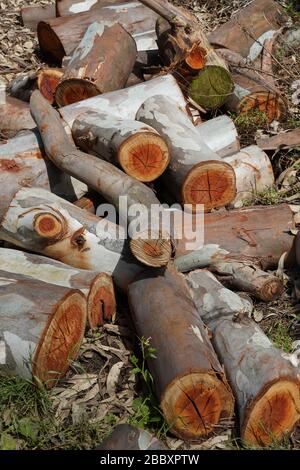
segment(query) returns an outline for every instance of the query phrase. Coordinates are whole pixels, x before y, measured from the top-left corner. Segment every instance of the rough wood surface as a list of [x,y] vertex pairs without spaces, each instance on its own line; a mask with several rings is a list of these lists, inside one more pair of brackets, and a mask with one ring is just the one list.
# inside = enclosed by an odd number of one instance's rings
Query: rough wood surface
[[119,117],[125,119],[134,119],[138,110],[144,101],[148,98],[155,95],[163,95],[169,97],[175,101],[182,109],[186,110],[187,105],[183,95],[176,81],[172,75],[168,74],[131,87],[97,96],[59,109],[59,111],[63,119],[71,128],[75,119],[81,114],[87,111],[105,112]]
[[257,140],[257,144],[261,149],[266,151],[269,150],[286,149],[295,147],[300,146],[300,128],[285,132],[280,132],[279,134],[269,137],[262,137]]
[[64,72],[55,94],[56,101],[59,106],[67,105],[99,94],[121,89],[124,87],[135,63],[137,54],[136,44],[132,36],[118,23],[106,27],[103,23],[94,22],[89,26],[79,44],[74,51],[70,60]]
[[143,123],[132,120],[125,120],[103,112],[90,111],[82,114],[76,119],[72,127],[72,134],[76,145],[82,150],[90,154],[95,155],[121,167],[125,173],[140,181],[146,182],[150,182],[158,178],[164,172],[168,165],[170,160],[170,156],[168,146],[164,140],[155,129]]
[[96,447],[96,450],[143,450],[141,451],[149,450],[153,451],[158,450],[168,450],[165,444],[159,440],[153,435],[146,431],[142,429],[137,428],[127,424],[118,424],[114,429],[110,436],[103,441],[99,447]]
[[236,190],[235,183],[235,177],[233,169],[205,144],[201,141],[201,137],[196,130],[188,116],[181,110],[177,103],[162,95],[157,95],[146,100],[137,112],[136,118],[140,121],[151,126],[159,132],[169,145],[171,156],[171,160],[165,175],[165,181],[177,201],[187,204],[192,204],[193,210],[197,210],[197,204],[203,204],[206,211],[226,205],[234,199]]
[[58,68],[45,68],[40,70],[37,77],[37,84],[40,91],[45,98],[52,104],[54,103],[55,99],[55,93],[58,85],[64,74],[63,70]]
[[69,140],[60,121],[58,114],[42,96],[39,92],[35,91],[30,99],[31,110],[41,134],[47,156],[62,170],[73,176],[77,177],[91,188],[103,195],[107,201],[113,204],[119,211],[120,216],[129,223],[135,220],[136,213],[131,216],[129,211],[120,204],[120,196],[126,196],[128,207],[137,204],[143,204],[146,213],[140,225],[140,231],[134,231],[131,237],[130,247],[134,255],[138,260],[147,265],[157,267],[166,265],[172,254],[172,243],[168,232],[160,227],[160,222],[151,220],[151,233],[149,234],[148,220],[152,205],[160,206],[160,203],[151,189],[142,183],[130,177],[109,163],[98,158],[79,151]]
[[291,433],[300,416],[299,379],[299,369],[293,364],[292,357],[275,347],[255,322],[251,320],[245,312],[245,307],[240,297],[222,286],[210,272],[198,270],[188,274],[186,278],[199,315],[212,332],[212,342],[220,360],[224,366],[231,386],[235,395],[239,418],[241,438],[249,445],[269,445],[274,439],[282,439],[286,433]]
[[228,21],[220,26],[214,31],[207,36],[212,46],[223,47],[238,53],[243,57],[253,61],[259,56],[262,50],[265,39],[269,38],[288,21],[288,17],[283,8],[277,1],[271,0],[254,0],[249,5],[242,9]]
[[[111,5],[97,9],[65,17],[61,17],[39,23],[37,31],[40,46],[44,53],[48,55],[53,59],[60,63],[64,56],[72,54],[76,47],[77,47],[89,25],[94,22],[98,22],[109,26],[118,22],[133,36],[137,44],[137,50],[156,49],[155,38],[155,23],[157,15],[147,8],[143,6],[140,2],[129,2],[117,8],[115,5]],[[149,43],[149,32],[152,31],[154,35]]]
[[42,21],[48,20],[56,17],[56,12],[55,3],[46,5],[29,5],[31,6],[21,8],[20,12],[22,20],[23,25],[31,30],[36,31],[38,23]]
[[31,117],[30,110],[28,103],[26,103],[18,99],[12,97],[6,96],[5,103],[0,106],[0,133],[3,138],[8,138],[13,137],[20,131],[34,128],[35,124],[33,118]]
[[8,370],[12,373],[28,379],[34,377],[43,382],[47,388],[51,388],[67,371],[71,363],[76,357],[82,342],[86,324],[86,300],[84,295],[78,290],[63,287],[38,281],[21,275],[0,271],[0,343],[1,357],[0,366],[2,370]]
[[54,164],[45,157],[43,145],[38,132],[26,131],[7,141],[7,143],[0,145],[0,221],[9,206],[11,200],[16,192],[22,187],[29,187],[33,186],[50,190],[59,196],[72,201],[82,197],[88,190],[87,186],[58,169]]
[[[45,190],[38,188],[23,188],[18,191],[12,201],[2,221],[0,228],[0,238],[24,249],[47,256],[77,268],[104,272],[113,276],[114,281],[121,289],[126,290],[127,286],[141,270],[142,266],[138,265],[131,254],[125,239],[125,235],[121,228],[94,215]],[[36,226],[45,219],[45,228],[43,232]]]
[[10,273],[19,274],[52,284],[79,290],[87,297],[87,318],[89,327],[92,328],[103,325],[104,322],[114,319],[116,314],[116,302],[112,280],[108,274],[80,269],[76,269],[58,261],[38,255],[23,252],[19,250],[0,248],[0,270]]
[[222,115],[204,122],[199,122],[195,127],[201,139],[207,146],[221,157],[226,157],[234,154],[240,151],[240,145],[238,133],[235,125],[232,119],[226,115]]
[[232,416],[233,410],[233,399],[224,374],[209,340],[208,334],[195,308],[184,280],[173,268],[169,267],[165,272],[149,272],[131,284],[128,292],[130,306],[134,323],[139,337],[150,338],[151,347],[155,348],[155,358],[148,359],[148,365],[152,374],[157,395],[165,418],[173,433],[185,440],[196,440],[214,431],[226,424],[226,420]]
[[271,161],[265,152],[255,145],[251,145],[242,149],[241,151],[233,155],[224,158],[225,162],[231,165],[235,172],[237,194],[230,206],[238,208],[242,206],[244,202],[251,202],[257,194],[258,195],[275,184],[275,180]]

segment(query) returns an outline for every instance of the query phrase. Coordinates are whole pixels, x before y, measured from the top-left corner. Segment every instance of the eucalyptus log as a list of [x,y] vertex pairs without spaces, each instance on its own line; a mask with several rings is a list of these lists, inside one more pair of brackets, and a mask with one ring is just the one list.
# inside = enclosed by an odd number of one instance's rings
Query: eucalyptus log
[[283,7],[277,1],[271,0],[253,0],[249,5],[241,9],[225,23],[220,26],[207,36],[210,42],[214,47],[222,47],[237,52],[243,57],[253,61],[260,55],[265,40],[272,37],[279,29],[287,23],[288,17]]
[[197,312],[188,291],[184,278],[177,273],[173,268],[169,267],[165,272],[159,271],[149,272],[131,284],[128,291],[129,302],[135,327],[140,338],[149,338],[150,346],[155,349],[155,357],[148,357],[148,365],[153,376],[156,393],[163,413],[172,433],[185,440],[193,441],[221,428],[233,415],[233,398],[222,368],[218,361],[209,339],[208,333]]
[[[37,30],[39,42],[42,51],[56,61],[60,63],[65,55],[71,55],[80,42],[90,24],[94,22],[101,23],[106,26],[110,26],[118,21],[134,38],[137,44],[137,50],[156,49],[155,40],[155,22],[158,16],[139,2],[129,2],[118,7],[111,5],[97,9],[65,17],[61,17],[46,21],[39,22]],[[151,31],[151,39],[149,42],[149,34]]]
[[300,146],[300,128],[298,128],[293,130],[285,132],[281,132],[277,134],[270,137],[262,137],[257,140],[257,144],[261,149],[266,151],[269,150],[285,149],[292,148]]
[[99,94],[121,89],[124,87],[135,63],[137,54],[136,44],[132,36],[118,23],[106,27],[103,23],[94,22],[89,26],[79,44],[76,48],[64,72],[55,94],[56,101],[59,106],[71,104]]
[[37,188],[22,188],[15,195],[0,225],[0,239],[22,248],[57,260],[76,268],[104,272],[113,276],[114,281],[121,289],[126,290],[127,286],[137,275],[141,271],[142,267],[136,263],[127,245],[124,230],[120,227],[96,216],[43,189]]
[[150,182],[156,179],[164,172],[168,165],[170,160],[170,156],[167,144],[155,129],[143,123],[132,120],[125,120],[103,112],[97,112],[91,111],[82,114],[75,120],[72,129],[72,134],[76,145],[82,150],[90,154],[95,155],[121,167],[125,173],[140,181],[146,182]]
[[36,31],[38,23],[45,20],[51,19],[56,17],[56,8],[54,3],[44,5],[29,5],[31,6],[21,8],[20,12],[22,20],[24,26],[34,31]]
[[14,136],[20,131],[34,128],[35,124],[33,119],[30,113],[30,109],[28,104],[18,99],[12,97],[6,96],[5,103],[0,106],[0,132],[1,136],[5,138],[9,138]]
[[140,450],[142,451],[149,450],[153,451],[158,450],[167,450],[167,447],[159,440],[153,435],[143,429],[137,428],[127,424],[118,424],[114,429],[112,433],[102,442],[100,446],[96,447],[96,450]]
[[70,365],[77,355],[84,335],[86,324],[86,298],[79,290],[53,285],[24,276],[0,271],[0,346],[1,356],[0,365],[1,369],[23,377],[29,379],[33,377],[39,381],[44,383],[47,388],[54,386],[59,378],[63,377]]
[[242,440],[249,445],[261,446],[271,444],[274,439],[281,439],[292,431],[300,417],[299,374],[299,368],[294,365],[292,356],[275,347],[255,322],[251,320],[246,313],[240,297],[222,286],[211,273],[199,270],[189,273],[186,278],[199,315],[212,332],[212,342],[220,360],[224,367],[236,399]]
[[130,245],[134,256],[143,263],[149,266],[159,267],[167,264],[172,254],[172,244],[167,228],[161,227],[160,221],[151,220],[149,225],[152,206],[160,207],[160,204],[153,191],[142,183],[135,180],[107,162],[79,151],[69,140],[60,121],[59,115],[42,96],[39,92],[35,91],[31,98],[31,112],[35,119],[42,138],[47,156],[63,171],[78,178],[103,196],[118,209],[121,217],[129,222],[134,222],[137,214],[131,215],[127,208],[121,207],[120,196],[126,196],[128,207],[138,204],[143,204],[144,213],[140,225],[140,231],[133,229]]
[[88,197],[86,196],[84,196],[74,201],[74,205],[89,212],[93,214],[95,214],[96,211],[94,201]]
[[[250,261],[264,270],[276,268],[283,253],[289,251],[293,243],[295,228],[295,215],[291,207],[287,203],[275,206],[257,206],[228,211],[204,214],[204,247],[201,241],[198,246],[194,246],[194,250],[200,250],[196,253],[188,251],[187,247],[190,241],[184,237],[178,241],[176,248],[176,258],[188,253],[191,258],[200,254],[206,255],[206,267],[221,255],[228,258],[243,261]],[[191,226],[195,224],[195,219],[188,222]]]
[[226,157],[234,154],[240,151],[240,145],[238,133],[235,125],[232,119],[226,115],[222,115],[204,122],[199,122],[195,127],[201,139],[207,146],[221,157]]
[[110,5],[115,5],[116,8],[119,8],[121,3],[128,3],[128,0],[56,0],[56,17],[63,16],[69,16],[78,13],[80,13]]
[[87,111],[105,112],[119,117],[125,120],[129,119],[133,121],[139,108],[146,99],[155,95],[163,95],[172,98],[185,112],[187,105],[182,93],[176,81],[172,75],[167,75],[158,77],[141,84],[130,87],[126,89],[116,91],[97,96],[59,109],[59,112],[63,119],[71,128],[75,119],[81,114]]
[[38,133],[30,131],[26,131],[7,141],[7,143],[0,145],[0,221],[9,206],[10,202],[14,195],[20,188],[33,186],[49,190],[66,199],[73,201],[83,196],[88,190],[87,186],[58,169],[52,162],[47,159],[44,153],[42,142]]
[[221,207],[229,203],[234,199],[236,191],[234,171],[230,165],[225,162],[203,142],[188,116],[179,108],[178,104],[167,97],[160,95],[156,95],[146,100],[139,109],[136,116],[137,120],[149,125],[158,131],[168,144],[171,152],[171,160],[165,175],[165,181],[176,200],[185,204],[191,204],[194,211],[198,211],[197,204],[203,204],[206,211],[217,207]]
[[54,103],[55,99],[55,93],[59,83],[62,78],[64,73],[62,69],[56,68],[45,68],[40,70],[37,76],[37,82],[38,88],[43,96],[52,104]]
[[10,82],[8,88],[9,93],[11,97],[27,102],[29,102],[32,91],[36,88],[37,84],[36,82],[37,72],[30,72],[25,74],[19,75]]
[[76,269],[58,261],[38,255],[26,253],[19,250],[0,248],[0,270],[7,273],[20,274],[34,279],[38,281],[43,281],[47,283],[80,290],[87,297],[87,318],[89,327],[92,328],[103,325],[105,322],[115,318],[116,312],[116,302],[113,283],[111,278],[108,274],[95,271],[89,271],[81,269]]
[[271,161],[265,152],[255,145],[252,145],[242,149],[240,152],[222,159],[234,169],[236,178],[236,186],[237,192],[236,197],[231,204],[234,207],[241,207],[246,202],[251,202],[257,194],[258,195],[275,184],[275,180]]

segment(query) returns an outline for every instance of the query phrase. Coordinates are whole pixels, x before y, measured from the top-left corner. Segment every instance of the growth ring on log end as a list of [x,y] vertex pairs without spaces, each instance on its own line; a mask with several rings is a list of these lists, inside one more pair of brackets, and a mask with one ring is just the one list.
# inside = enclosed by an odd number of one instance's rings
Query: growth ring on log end
[[182,202],[186,204],[191,204],[194,206],[197,204],[203,204],[205,212],[215,208],[222,207],[230,203],[236,197],[236,180],[233,168],[228,163],[217,161],[209,161],[207,162],[202,162],[194,166],[189,172],[182,186]]
[[290,433],[293,429],[300,416],[300,407],[299,384],[287,379],[286,381],[281,380],[273,383],[267,391],[263,390],[259,399],[255,401],[254,405],[247,413],[244,426],[242,430],[242,437],[248,444],[259,445],[266,445],[270,444],[277,438],[282,439],[285,433]]
[[55,97],[56,102],[60,107],[69,105],[77,102],[83,100],[99,95],[101,93],[98,89],[92,82],[83,79],[73,78],[62,81],[58,86],[56,90]]
[[260,111],[266,115],[268,122],[272,122],[274,120],[282,120],[286,114],[287,110],[286,105],[282,97],[277,94],[270,91],[263,92],[259,92],[253,93],[243,98],[239,105],[238,112],[241,113],[246,113],[252,110],[256,109]]
[[171,424],[171,432],[181,438],[196,441],[203,436],[205,436],[214,431],[214,426],[218,426],[222,425],[222,421],[232,416],[234,403],[228,391],[228,389],[222,381],[216,379],[213,375],[193,372],[173,381],[167,389],[164,394],[161,401],[161,407],[167,422]]
[[94,328],[103,325],[107,321],[115,319],[116,311],[116,302],[114,289],[113,282],[111,277],[105,273],[100,273],[93,282],[88,296],[87,303],[87,307],[88,323],[90,328]]
[[163,174],[169,163],[170,159],[170,155],[168,147],[163,138],[158,134],[150,132],[142,132],[131,135],[126,141],[125,140],[119,149],[117,158],[120,165],[124,172],[142,182],[149,182],[153,181]]
[[131,251],[137,260],[148,266],[153,267],[161,267],[167,265],[171,257],[173,249],[171,240],[167,238],[163,238],[159,233],[152,229],[152,236],[146,237],[142,233],[138,236],[134,237],[130,240],[130,247]]
[[55,98],[55,93],[58,85],[63,75],[63,71],[60,69],[51,68],[47,68],[41,70],[38,75],[37,81],[38,87],[42,95],[53,105]]
[[47,22],[43,21],[38,23],[37,30],[38,40],[41,48],[46,56],[48,56],[56,62],[58,60],[61,62],[66,53],[62,44],[59,38],[54,31]]
[[54,386],[57,380],[62,377],[70,366],[70,362],[76,358],[82,342],[86,324],[86,300],[83,294],[78,291],[73,292],[75,293],[67,294],[51,317],[49,322],[44,331],[39,343],[33,359],[33,363],[32,374],[45,384],[48,389]]

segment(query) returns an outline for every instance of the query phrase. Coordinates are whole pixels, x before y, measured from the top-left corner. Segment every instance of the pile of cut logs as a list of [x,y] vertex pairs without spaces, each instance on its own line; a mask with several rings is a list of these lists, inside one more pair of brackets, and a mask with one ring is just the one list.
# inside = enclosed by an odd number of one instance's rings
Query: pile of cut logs
[[[211,34],[205,36],[192,14],[163,0],[145,0],[130,2],[107,0],[56,0],[56,5],[24,7],[21,13],[25,25],[37,31],[40,48],[51,64],[58,65],[20,76],[11,83],[5,105],[0,106],[0,133],[8,140],[0,146],[0,273],[0,367],[27,378],[33,376],[50,388],[62,377],[78,353],[86,328],[95,328],[116,317],[115,287],[127,292],[132,317],[138,336],[148,338],[157,355],[148,362],[162,411],[172,433],[187,441],[194,441],[232,425],[235,410],[242,440],[251,445],[266,445],[292,431],[300,416],[300,372],[296,355],[289,355],[276,348],[251,317],[253,307],[251,296],[267,302],[278,298],[283,292],[283,281],[273,273],[279,262],[290,267],[300,262],[300,239],[296,237],[300,206],[284,204],[273,206],[241,207],[254,195],[275,184],[272,165],[266,152],[256,144],[241,149],[235,125],[228,115],[220,113],[217,117],[202,122],[209,111],[221,108],[242,114],[254,108],[264,112],[270,122],[285,117],[287,102],[275,85],[272,72],[272,52],[277,36],[288,20],[283,8],[274,0],[255,0]],[[185,238],[176,239],[168,228],[152,227],[156,235],[140,232],[129,240],[121,236],[122,227],[95,214],[95,207],[101,200],[112,204],[120,211],[119,216],[131,223],[130,207],[139,202],[149,211],[152,205],[168,202],[191,205],[194,223],[198,204],[204,205],[204,242],[195,251],[188,251]],[[116,432],[124,446],[130,431],[138,442],[139,432],[125,427]],[[127,211],[118,206],[120,196],[127,196]]]

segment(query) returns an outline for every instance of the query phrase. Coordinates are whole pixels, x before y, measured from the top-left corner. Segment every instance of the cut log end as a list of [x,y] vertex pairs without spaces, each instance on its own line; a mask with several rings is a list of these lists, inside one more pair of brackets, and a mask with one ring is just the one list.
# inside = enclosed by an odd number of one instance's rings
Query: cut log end
[[105,322],[110,321],[115,319],[116,311],[116,302],[114,289],[113,282],[110,276],[104,273],[100,273],[95,279],[92,284],[88,297],[87,313],[88,321],[90,328],[95,328],[104,324]]
[[63,71],[59,69],[49,68],[51,69],[44,69],[39,72],[37,81],[38,87],[42,95],[52,104],[54,103],[55,99],[55,93],[58,85],[63,75]]
[[59,84],[56,90],[55,97],[56,102],[60,107],[69,105],[98,95],[101,93],[95,85],[91,82],[87,80],[74,78],[65,80]]
[[265,113],[268,122],[272,122],[274,120],[282,120],[286,115],[286,106],[283,100],[280,96],[275,94],[271,92],[256,92],[258,93],[253,93],[247,96],[240,102],[238,112],[241,113],[246,113],[252,110],[256,109],[264,113]]
[[172,244],[170,240],[165,238],[162,238],[157,234],[152,233],[152,237],[148,238],[142,234],[138,237],[133,237],[130,241],[130,247],[131,251],[136,258],[145,265],[153,267],[162,267],[167,265],[171,257],[172,253]]
[[185,59],[186,64],[193,70],[198,70],[202,69],[205,65],[207,56],[207,50],[202,47],[198,44],[194,44],[191,50]]
[[61,62],[66,53],[62,44],[59,38],[52,29],[46,21],[42,21],[38,23],[37,30],[38,39],[41,49],[45,55],[57,62],[57,61]]
[[159,135],[149,132],[141,132],[133,135],[126,140],[121,146],[118,153],[118,161],[123,170],[129,175],[142,182],[151,182],[158,178],[166,169],[170,160],[170,156],[167,144],[165,142]]
[[230,96],[233,90],[234,85],[230,74],[226,68],[215,65],[209,65],[200,71],[198,76],[192,82],[189,88],[189,94],[193,100],[205,109],[216,109],[223,105]]
[[35,230],[39,236],[47,238],[55,239],[60,238],[64,230],[62,222],[57,218],[53,215],[49,213],[43,213],[36,216],[34,222],[34,226]]
[[203,204],[205,212],[215,208],[222,207],[230,203],[236,197],[236,188],[235,173],[231,166],[224,162],[212,161],[197,164],[189,172],[182,187],[182,200],[184,204],[193,204],[193,211],[197,212],[196,204]]
[[271,277],[271,278],[267,280],[261,288],[259,292],[259,297],[260,299],[268,302],[268,301],[272,301],[278,298],[282,293],[284,289],[284,287],[282,281],[274,276]]
[[78,290],[67,295],[62,301],[57,309],[53,314],[50,321],[38,346],[33,361],[33,376],[44,383],[47,388],[53,387],[59,378],[65,374],[70,365],[71,361],[75,359],[78,353],[84,335],[86,324],[86,300],[84,295]]
[[271,386],[255,404],[248,414],[248,418],[245,422],[244,430],[242,430],[242,438],[248,444],[258,446],[271,444],[275,440],[283,438],[285,434],[290,433],[293,429],[300,416],[299,413],[300,408],[299,385],[291,381],[286,380],[277,382]]
[[224,420],[232,416],[234,403],[231,393],[223,383],[212,375],[199,373],[191,373],[173,382],[167,389],[161,401],[161,407],[168,423],[173,423],[172,432],[180,438],[196,441],[202,437],[211,433],[216,425],[220,426],[220,420]]

